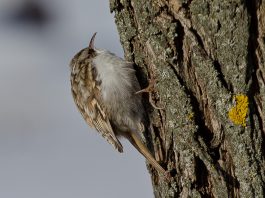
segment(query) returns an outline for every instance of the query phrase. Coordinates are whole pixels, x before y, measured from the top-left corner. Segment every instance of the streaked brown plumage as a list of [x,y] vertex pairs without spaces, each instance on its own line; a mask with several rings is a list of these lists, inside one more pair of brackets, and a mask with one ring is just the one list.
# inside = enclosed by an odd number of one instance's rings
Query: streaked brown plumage
[[140,87],[132,63],[127,62],[111,53],[105,50],[95,49],[94,46],[95,33],[91,39],[89,46],[77,53],[71,61],[70,65],[71,69],[71,78],[72,94],[75,102],[81,114],[90,127],[96,128],[97,131],[116,149],[120,152],[123,152],[123,148],[118,138],[121,136],[127,138],[141,154],[143,154],[150,163],[160,172],[165,174],[165,171],[152,156],[149,151],[140,139],[139,134],[144,129],[142,121],[144,112],[141,100],[141,95],[135,93],[140,90]]

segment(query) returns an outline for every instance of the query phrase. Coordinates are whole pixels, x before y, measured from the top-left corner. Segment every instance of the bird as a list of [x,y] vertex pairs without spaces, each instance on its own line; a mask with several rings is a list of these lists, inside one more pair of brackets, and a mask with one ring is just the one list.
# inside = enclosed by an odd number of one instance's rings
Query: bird
[[139,83],[135,73],[134,64],[119,57],[107,50],[94,48],[94,41],[97,33],[94,33],[90,41],[89,46],[80,51],[71,59],[70,64],[71,76],[70,74],[71,90],[74,101],[79,111],[86,122],[90,127],[94,128],[117,150],[122,153],[123,151],[123,147],[120,141],[120,138],[126,138],[146,159],[158,172],[165,175],[166,173],[165,169],[158,163],[143,142],[140,135],[145,130],[144,123],[144,108],[142,102],[142,98]]

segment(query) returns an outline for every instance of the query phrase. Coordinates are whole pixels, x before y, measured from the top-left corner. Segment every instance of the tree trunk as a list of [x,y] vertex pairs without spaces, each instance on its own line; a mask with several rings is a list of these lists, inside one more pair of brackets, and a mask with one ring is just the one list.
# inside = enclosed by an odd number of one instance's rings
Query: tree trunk
[[[142,87],[146,87],[150,78],[156,79],[155,87],[151,94],[150,103],[147,96],[145,105],[149,114],[149,129],[145,134],[148,147],[152,150],[156,159],[173,177],[169,180],[165,179],[149,166],[149,170],[152,177],[155,197],[218,197],[222,198],[231,197],[265,197],[265,56],[265,0],[259,0],[167,0],[110,0],[110,6],[111,12],[115,12],[115,18],[126,59],[135,63],[138,76]],[[151,103],[164,108],[160,109],[152,109]]]

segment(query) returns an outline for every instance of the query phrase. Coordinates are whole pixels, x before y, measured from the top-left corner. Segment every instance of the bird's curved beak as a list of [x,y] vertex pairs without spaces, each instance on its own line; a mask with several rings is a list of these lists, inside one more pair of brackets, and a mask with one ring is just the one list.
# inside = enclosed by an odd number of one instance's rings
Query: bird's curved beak
[[97,33],[98,32],[95,32],[92,37],[90,41],[89,46],[90,49],[94,49],[94,43],[95,37]]

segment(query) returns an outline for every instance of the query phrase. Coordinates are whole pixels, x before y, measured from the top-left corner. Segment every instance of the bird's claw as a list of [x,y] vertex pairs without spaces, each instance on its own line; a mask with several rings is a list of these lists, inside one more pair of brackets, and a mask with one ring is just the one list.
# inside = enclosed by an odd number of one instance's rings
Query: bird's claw
[[151,96],[151,92],[155,91],[154,90],[154,88],[156,81],[154,78],[151,78],[149,81],[149,85],[145,88],[141,90],[136,92],[135,94],[148,93],[149,101],[149,102],[152,106],[154,108],[160,110],[164,109],[166,107],[159,107],[153,103],[152,97]]

